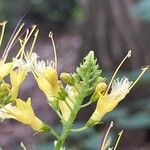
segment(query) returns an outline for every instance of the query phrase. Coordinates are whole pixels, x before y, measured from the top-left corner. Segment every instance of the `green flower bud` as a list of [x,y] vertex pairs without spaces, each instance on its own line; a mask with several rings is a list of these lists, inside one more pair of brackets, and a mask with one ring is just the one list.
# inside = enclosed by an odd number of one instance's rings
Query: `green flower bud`
[[60,92],[58,92],[59,98],[59,99],[64,100],[65,100],[66,97],[68,97],[68,94],[64,88],[60,88]]
[[73,76],[68,73],[61,73],[60,78],[67,84],[71,86],[74,86],[75,85],[74,78],[72,77]]

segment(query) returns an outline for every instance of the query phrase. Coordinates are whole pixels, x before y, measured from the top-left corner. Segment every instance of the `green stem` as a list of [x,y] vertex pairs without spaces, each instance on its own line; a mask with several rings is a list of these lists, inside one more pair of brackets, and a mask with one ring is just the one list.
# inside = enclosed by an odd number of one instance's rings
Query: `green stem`
[[81,94],[79,94],[76,98],[76,103],[73,108],[73,112],[72,110],[70,116],[68,120],[65,124],[64,123],[63,130],[58,141],[57,142],[56,147],[55,145],[55,150],[60,150],[62,148],[65,141],[67,137],[71,131],[72,125],[75,119],[77,114],[81,107],[82,102],[84,98],[85,97]]
[[82,105],[81,104],[81,108],[83,108],[88,106],[93,102],[90,101],[86,103]]
[[60,135],[51,127],[45,124],[44,125],[42,128],[43,132],[52,132],[50,133],[56,137],[56,139],[58,139],[60,138]]
[[83,126],[83,127],[75,129],[71,129],[72,132],[80,132],[85,130],[89,127],[86,126]]

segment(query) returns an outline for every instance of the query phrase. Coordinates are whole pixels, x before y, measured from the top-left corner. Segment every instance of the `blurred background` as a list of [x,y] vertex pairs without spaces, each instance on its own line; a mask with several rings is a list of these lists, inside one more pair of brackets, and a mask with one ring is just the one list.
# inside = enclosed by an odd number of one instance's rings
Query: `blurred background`
[[[101,69],[103,70],[103,76],[107,78],[107,82],[109,82],[111,75],[127,52],[128,50],[132,49],[132,58],[126,61],[117,77],[127,76],[132,80],[136,79],[142,66],[150,63],[150,0],[65,0],[10,0],[0,0],[0,21],[8,20],[7,28],[5,38],[4,47],[7,42],[20,17],[27,13],[23,21],[29,26],[37,24],[41,32],[34,50],[39,53],[42,59],[54,59],[51,43],[48,37],[48,32],[53,31],[57,49],[58,57],[58,65],[59,72],[73,72],[82,59],[90,50],[94,50],[96,56]],[[123,129],[124,133],[119,144],[119,149],[124,150],[150,150],[150,93],[150,72],[147,72],[126,98],[113,112],[109,114],[103,119],[104,124],[100,126],[99,125],[87,131],[82,132],[78,134],[72,134],[67,141],[67,148],[73,150],[94,150],[98,149],[102,137],[109,122],[112,120],[114,121],[114,127],[112,131],[112,136],[116,137],[119,131]],[[40,134],[33,135],[33,131],[27,126],[21,124],[13,120],[6,120],[2,123],[0,123],[0,146],[5,150],[17,150],[22,149],[18,146],[22,140],[29,150],[44,150],[53,149],[52,146],[53,137],[49,134],[46,135]],[[26,99],[30,96],[32,99],[33,106],[36,113],[41,119],[55,127],[59,130],[60,126],[59,121],[55,113],[50,109],[46,103],[45,98],[41,91],[38,89],[33,77],[29,75],[24,83],[20,92],[20,97]],[[77,120],[76,123],[82,125],[89,117],[92,113],[95,107],[94,103],[93,105],[81,111]],[[10,58],[15,53],[11,51]]]

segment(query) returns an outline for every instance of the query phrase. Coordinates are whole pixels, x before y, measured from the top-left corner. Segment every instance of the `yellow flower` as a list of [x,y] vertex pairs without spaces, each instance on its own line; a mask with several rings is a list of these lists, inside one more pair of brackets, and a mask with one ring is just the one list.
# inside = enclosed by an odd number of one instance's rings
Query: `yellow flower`
[[[99,91],[103,93],[100,93],[99,95],[99,99],[97,103],[96,108],[86,125],[87,126],[94,125],[92,124],[97,124],[104,116],[106,114],[109,112],[110,112],[118,105],[120,101],[122,101],[129,92],[137,82],[142,76],[148,68],[148,66],[142,68],[142,72],[141,73],[138,77],[134,82],[130,81],[129,80],[128,78],[124,77],[121,79],[114,80],[116,74],[123,63],[126,59],[127,58],[131,56],[131,51],[129,51],[125,58],[123,60],[119,65],[112,77],[112,78],[107,88],[105,87],[106,86],[102,87],[107,89],[104,91]],[[110,93],[108,93],[110,89],[111,87],[111,89]]]
[[29,98],[26,102],[20,99],[17,99],[15,102],[17,103],[14,105],[10,103],[0,109],[0,118],[3,120],[7,118],[12,118],[24,124],[26,124],[30,126],[36,131],[40,132],[44,126],[44,124],[40,119],[35,116],[33,109],[31,105],[31,99]]
[[61,84],[59,80],[58,79],[57,71],[56,70],[53,66],[53,62],[47,62],[47,64],[43,61],[38,61],[34,64],[33,73],[35,78],[40,89],[43,91],[47,98],[49,103],[53,106],[51,107],[54,107],[58,104],[56,104],[58,100],[58,93],[60,90]]
[[90,119],[94,122],[97,123],[101,120],[103,116],[109,112],[110,112],[118,105],[120,101],[124,99],[127,94],[129,93],[131,85],[132,85],[132,82],[129,81],[128,78],[124,77],[120,80],[119,79],[115,80],[114,79],[114,83],[113,81],[111,91],[108,95],[108,93],[103,94],[100,96],[98,101],[97,104],[96,108]]
[[[18,24],[7,45],[0,60],[0,80],[1,80],[10,73],[10,72],[13,68],[13,62],[7,63],[6,62],[7,57],[11,48],[12,48],[12,46],[14,43],[18,35],[22,29],[24,25],[23,23],[19,28],[19,24]],[[3,40],[5,29],[7,22],[8,21],[3,21],[5,22],[0,23],[0,25],[2,29],[1,28],[0,39],[0,47],[1,45]]]

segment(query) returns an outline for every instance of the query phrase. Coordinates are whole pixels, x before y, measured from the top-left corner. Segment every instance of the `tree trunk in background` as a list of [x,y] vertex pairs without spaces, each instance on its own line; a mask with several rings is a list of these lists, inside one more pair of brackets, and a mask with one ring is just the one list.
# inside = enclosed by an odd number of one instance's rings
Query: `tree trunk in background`
[[[83,25],[82,32],[82,36],[83,44],[81,48],[80,55],[81,56],[80,60],[87,54],[89,50],[94,50],[97,58],[102,69],[106,71],[111,71],[115,69],[118,64],[126,54],[128,50],[132,50],[132,59],[128,60],[122,68],[125,71],[132,69],[132,70],[146,64],[150,64],[150,55],[149,51],[150,43],[150,23],[145,23],[135,19],[135,16],[132,16],[130,11],[134,1],[132,0],[86,0],[83,6],[86,12],[87,19]],[[130,100],[137,100],[137,99],[149,97],[149,92],[148,87],[144,86],[142,90],[144,93],[143,95],[141,91],[141,86],[139,89],[135,89],[130,96]],[[147,139],[149,142],[150,132],[147,132]],[[135,108],[134,109],[130,107],[131,115],[133,109],[135,112]],[[137,112],[141,112],[138,109]],[[140,137],[142,142],[142,137],[138,136]],[[128,139],[128,135],[126,138]],[[131,142],[132,144],[132,139]]]
[[[115,68],[122,58],[122,57],[126,55],[127,51],[131,49],[133,54],[132,61],[127,61],[128,65],[128,68],[132,69],[130,68],[138,67],[145,64],[146,63],[144,57],[145,52],[147,47],[143,44],[142,45],[143,38],[141,30],[141,24],[131,16],[130,11],[130,6],[132,6],[132,4],[130,0],[98,0],[91,1],[93,0],[87,0],[84,5],[86,12],[87,19],[84,24],[82,29],[83,33],[82,34],[83,44],[81,50],[82,48],[82,52],[80,55],[82,59],[89,50],[94,50],[99,62],[101,65],[102,69],[107,70],[111,70]],[[123,68],[125,69],[126,63]]]

